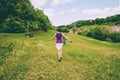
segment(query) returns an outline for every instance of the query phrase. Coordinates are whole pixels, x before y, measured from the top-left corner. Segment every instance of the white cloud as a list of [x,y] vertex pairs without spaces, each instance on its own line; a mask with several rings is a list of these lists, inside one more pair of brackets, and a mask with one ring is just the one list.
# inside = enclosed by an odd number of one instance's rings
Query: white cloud
[[31,4],[35,7],[33,8],[39,8],[44,5],[45,5],[48,0],[30,0]]
[[119,6],[114,8],[110,8],[98,9],[100,8],[89,9],[83,10],[82,13],[87,15],[91,15],[104,17],[113,15],[118,14],[120,14],[120,7]]
[[55,10],[51,8],[49,9],[45,9],[44,11],[45,15],[46,15],[51,18],[52,17],[54,17],[55,11]]
[[72,8],[74,9],[69,10],[69,12],[76,12],[80,9],[76,8]]
[[62,14],[66,13],[63,11],[58,12],[61,14]]
[[101,14],[102,10],[100,9],[95,8],[93,9],[86,9],[82,11],[83,13],[93,15],[97,14]]
[[75,0],[61,0],[61,4],[65,4],[69,2],[73,2]]
[[120,6],[113,8],[113,10],[114,12],[112,13],[116,14],[120,14]]
[[52,0],[51,4],[52,6],[56,6],[60,4],[60,0]]
[[52,6],[57,6],[61,4],[65,4],[69,2],[73,2],[75,0],[52,0],[51,3]]

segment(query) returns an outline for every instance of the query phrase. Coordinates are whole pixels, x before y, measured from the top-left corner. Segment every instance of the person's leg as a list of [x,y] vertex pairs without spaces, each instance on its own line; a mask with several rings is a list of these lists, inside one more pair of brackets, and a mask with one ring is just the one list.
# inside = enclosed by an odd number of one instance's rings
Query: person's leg
[[59,49],[58,51],[58,56],[59,60],[61,56],[61,51]]
[[60,56],[62,59],[62,50],[60,50]]
[[59,63],[62,59],[62,50],[58,50],[58,54],[59,60],[58,59]]
[[62,48],[63,44],[56,44],[56,47],[58,51],[58,57],[59,61],[58,59],[59,63],[62,59]]
[[61,55],[60,56],[62,60],[62,52],[63,42],[61,45],[60,53]]

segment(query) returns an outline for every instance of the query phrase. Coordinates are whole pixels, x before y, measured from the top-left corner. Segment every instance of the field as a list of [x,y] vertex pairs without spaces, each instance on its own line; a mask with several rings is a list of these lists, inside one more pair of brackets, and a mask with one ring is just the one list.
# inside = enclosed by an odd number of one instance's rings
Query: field
[[48,40],[53,36],[54,32],[55,31],[48,31],[47,33],[45,32],[39,32],[32,38],[28,38],[23,35],[25,34],[14,34],[0,33],[0,80],[120,80],[120,43],[113,43],[101,41],[86,37],[78,35],[76,35],[68,33],[64,34],[67,35],[72,41],[73,39],[73,44],[67,41],[63,48],[63,60],[60,62],[58,62],[58,58],[57,51],[55,45],[55,40],[51,41]]

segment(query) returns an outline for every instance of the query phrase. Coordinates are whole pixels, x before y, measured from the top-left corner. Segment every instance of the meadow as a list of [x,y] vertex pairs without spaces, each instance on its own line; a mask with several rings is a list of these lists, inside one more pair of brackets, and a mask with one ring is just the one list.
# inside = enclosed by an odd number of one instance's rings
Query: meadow
[[120,43],[116,43],[101,41],[86,37],[80,35],[76,35],[69,33],[65,33],[72,41],[73,39],[73,43],[66,41],[66,43],[63,47],[63,60],[60,62],[58,62],[58,58],[57,51],[55,45],[55,38],[52,42],[48,40],[53,36],[54,32],[55,31],[48,31],[47,33],[45,32],[37,32],[35,36],[31,38],[27,38],[24,34],[14,34],[0,33],[0,80],[120,80]]

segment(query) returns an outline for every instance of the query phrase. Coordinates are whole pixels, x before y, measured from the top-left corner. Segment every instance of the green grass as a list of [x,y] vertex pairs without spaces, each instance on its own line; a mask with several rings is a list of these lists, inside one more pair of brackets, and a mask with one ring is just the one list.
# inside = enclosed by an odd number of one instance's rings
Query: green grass
[[14,34],[0,33],[0,80],[120,80],[120,43],[113,43],[105,42],[86,37],[78,35],[68,34],[64,34],[66,35],[71,39],[73,40],[73,43],[69,43],[67,40],[63,48],[63,60],[59,64],[58,59],[57,51],[55,47],[55,40],[51,41],[48,40],[53,36],[54,32],[55,31],[50,31],[48,32],[39,32],[33,37],[35,38],[28,38],[24,36],[24,34],[18,35],[20,34]]

